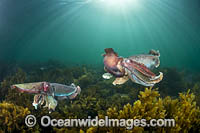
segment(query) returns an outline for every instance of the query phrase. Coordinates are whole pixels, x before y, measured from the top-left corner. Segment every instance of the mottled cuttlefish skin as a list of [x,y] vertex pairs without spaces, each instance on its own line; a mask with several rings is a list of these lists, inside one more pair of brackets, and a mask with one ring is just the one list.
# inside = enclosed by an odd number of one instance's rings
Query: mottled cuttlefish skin
[[79,86],[74,86],[76,85],[72,83],[70,86],[65,85],[56,83],[50,83],[51,88],[50,89],[50,93],[54,96],[58,97],[62,99],[67,99],[65,98],[74,99],[79,93],[80,95],[81,89]]
[[78,86],[74,86],[76,85],[72,83],[72,84],[68,86],[66,85],[55,83],[44,82],[46,81],[42,82],[30,83],[18,84],[12,85],[11,88],[16,89],[20,92],[24,92],[28,93],[35,94],[34,99],[32,104],[36,110],[38,106],[42,106],[45,102],[46,103],[44,107],[47,107],[50,111],[55,109],[57,105],[57,100],[54,98],[62,99],[62,100],[67,98],[69,99],[73,99],[81,92],[81,88]]
[[125,58],[122,63],[122,65],[123,67],[128,69],[129,71],[133,71],[134,72],[136,70],[143,74],[144,75],[148,77],[155,77],[155,74],[148,69],[145,65],[132,60],[128,59]]
[[[115,82],[114,80],[113,85],[116,85],[123,84],[130,79],[134,82],[138,84],[140,84],[144,86],[154,86],[155,84],[160,82],[163,78],[163,73],[161,72],[160,71],[159,75],[154,74],[151,70],[158,67],[160,64],[160,58],[159,60],[160,55],[159,51],[151,50],[150,50],[148,54],[146,54],[136,55],[125,58],[120,57],[120,61],[119,61],[116,63],[115,64],[120,71],[123,71],[123,75],[117,76],[109,71],[107,69],[107,72],[112,74],[115,78],[116,76]],[[101,76],[105,79],[110,79],[111,77],[106,73]],[[107,67],[106,65],[110,63],[108,62],[111,61],[107,59],[106,62],[107,60],[106,64],[104,61],[104,66]],[[111,51],[115,54],[115,57],[118,57],[117,53],[112,49]],[[105,56],[107,54],[106,52]],[[107,50],[106,48],[105,51]]]
[[[141,64],[141,66],[136,66],[139,64],[135,62],[128,60],[130,59],[124,59],[123,65],[127,73],[129,78],[134,82],[140,84],[144,86],[155,86],[153,85],[161,81],[163,77],[163,73],[162,72],[157,76],[152,72],[144,65]],[[137,68],[139,67],[140,69]],[[134,64],[136,63],[136,65]]]
[[103,55],[104,59],[103,58],[104,67],[105,71],[109,72],[111,74],[116,77],[123,77],[125,73],[123,68],[122,68],[120,64],[123,59],[124,58],[118,57],[118,54],[114,52],[115,51],[111,48],[106,48],[105,50],[105,54]]
[[31,93],[37,94],[40,93],[42,90],[43,92],[43,84],[46,82],[36,82],[34,83],[27,83],[19,84],[15,84],[11,86],[12,89],[16,89],[21,92],[24,93],[22,92]]
[[152,69],[159,67],[160,63],[160,58],[159,60],[160,55],[159,51],[151,50],[150,49],[149,54],[146,54],[136,55],[128,57],[128,59],[132,60],[133,61],[137,62],[146,66],[147,68]]

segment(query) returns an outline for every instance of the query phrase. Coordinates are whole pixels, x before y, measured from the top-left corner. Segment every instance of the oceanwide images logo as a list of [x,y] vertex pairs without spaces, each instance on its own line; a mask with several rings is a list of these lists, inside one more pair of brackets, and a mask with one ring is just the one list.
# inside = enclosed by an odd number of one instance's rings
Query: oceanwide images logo
[[[54,127],[92,127],[90,126],[97,127],[95,126],[102,127],[126,127],[126,129],[131,129],[134,127],[139,127],[137,126],[146,127],[175,127],[175,120],[173,119],[151,119],[149,123],[147,123],[146,119],[111,119],[107,117],[106,115],[104,119],[99,119],[97,115],[93,120],[89,115],[87,119],[52,119],[48,116],[42,116],[40,120],[42,126],[45,127],[51,126]],[[37,122],[36,117],[33,115],[28,115],[25,119],[25,124],[29,127],[34,127]]]
[[29,127],[34,127],[37,121],[36,122],[36,117],[33,115],[30,115],[26,116],[25,120],[25,124]]

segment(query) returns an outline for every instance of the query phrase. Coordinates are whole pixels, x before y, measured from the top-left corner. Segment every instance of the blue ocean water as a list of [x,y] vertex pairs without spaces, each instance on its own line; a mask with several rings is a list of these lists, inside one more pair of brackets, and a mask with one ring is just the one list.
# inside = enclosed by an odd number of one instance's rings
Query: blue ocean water
[[200,66],[199,58],[200,54],[200,1],[196,0],[191,1],[185,0],[98,0],[18,0],[1,0],[0,5],[0,60],[20,62],[32,62],[52,60],[58,60],[70,64],[102,64],[102,58],[101,54],[104,53],[104,48],[113,47],[118,54],[125,57],[136,54],[147,53],[151,49],[159,50],[161,54],[161,66],[175,67],[185,69],[198,70]]

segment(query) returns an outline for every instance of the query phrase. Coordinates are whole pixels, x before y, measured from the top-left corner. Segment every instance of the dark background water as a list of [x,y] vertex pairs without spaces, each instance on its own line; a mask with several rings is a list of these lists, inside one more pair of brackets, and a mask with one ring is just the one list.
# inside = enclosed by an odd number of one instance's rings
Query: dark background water
[[104,48],[111,47],[115,49],[120,55],[126,57],[134,54],[147,53],[151,49],[159,50],[161,54],[161,65],[186,69],[197,70],[200,68],[200,64],[199,60],[200,54],[200,0],[141,0],[0,0],[0,59],[3,60],[19,62],[28,62],[46,61],[50,59],[57,60],[70,64],[102,64],[102,59],[101,55],[104,51]]

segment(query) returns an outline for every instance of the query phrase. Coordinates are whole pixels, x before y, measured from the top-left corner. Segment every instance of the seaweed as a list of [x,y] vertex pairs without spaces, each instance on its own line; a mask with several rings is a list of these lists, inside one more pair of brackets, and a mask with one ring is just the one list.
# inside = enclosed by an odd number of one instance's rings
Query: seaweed
[[[146,88],[144,92],[142,91],[140,92],[139,99],[133,103],[133,105],[129,104],[129,102],[126,106],[125,104],[122,110],[118,110],[115,108],[109,108],[106,115],[110,118],[117,119],[146,119],[148,123],[151,119],[162,119],[166,118],[175,119],[176,124],[175,127],[159,127],[161,128],[153,127],[145,127],[147,128],[139,127],[134,127],[130,130],[125,129],[127,128],[117,127],[106,127],[100,128],[96,127],[92,127],[87,130],[87,132],[132,132],[130,131],[135,132],[135,131],[140,132],[146,131],[157,132],[190,132],[199,132],[200,116],[200,110],[198,106],[196,106],[196,102],[194,100],[195,96],[193,93],[189,94],[190,90],[187,91],[187,93],[180,93],[178,99],[174,99],[172,100],[169,96],[163,99],[161,98],[160,97],[159,91]],[[104,118],[106,116],[100,115],[99,114],[100,118]]]
[[[114,86],[111,84],[114,79],[106,80],[102,79],[103,70],[86,66],[67,66],[59,63],[49,66],[46,64],[41,64],[37,66],[31,65],[20,67],[19,66],[13,67],[14,72],[4,73],[4,79],[1,81],[0,90],[1,101],[0,106],[3,105],[5,112],[6,108],[9,115],[10,112],[12,118],[16,120],[17,115],[12,111],[18,110],[21,120],[17,121],[13,121],[9,117],[13,124],[9,126],[2,123],[6,122],[1,120],[0,125],[2,132],[9,132],[22,131],[26,130],[32,132],[48,130],[50,132],[86,132],[90,133],[97,132],[142,132],[146,131],[151,132],[198,132],[200,129],[200,112],[199,108],[200,102],[200,83],[196,80],[189,83],[184,77],[186,73],[170,68],[162,68],[164,75],[164,80],[154,87],[158,89],[148,88],[135,84],[130,81],[122,85]],[[35,115],[37,119],[41,119],[41,116],[48,115],[52,118],[58,119],[77,118],[89,118],[87,116],[103,118],[107,115],[109,118],[124,119],[145,119],[149,122],[150,119],[174,118],[176,121],[176,127],[169,128],[167,127],[134,127],[130,130],[122,127],[50,127],[44,127],[38,122],[35,127],[31,128],[26,127],[24,120],[26,114],[31,114]],[[41,107],[36,111],[32,105],[33,95],[19,92],[10,88],[11,84],[30,82],[37,82],[40,81],[44,81],[68,84],[74,83],[82,87],[81,95],[77,96],[75,99],[71,100],[58,101],[58,105],[55,111],[50,114],[47,109]],[[4,111],[1,115],[1,117],[4,121],[7,116]],[[20,112],[28,109],[25,115]],[[191,91],[186,89],[191,86]]]
[[9,103],[4,101],[5,102],[0,103],[0,132],[12,132],[17,131],[26,132],[24,131],[29,129],[25,126],[24,122],[24,119],[26,115],[30,114],[30,112],[28,108],[24,108],[20,106],[14,105],[13,103]]
[[163,80],[158,84],[154,87],[158,88],[162,88],[162,91],[160,92],[163,97],[168,96],[178,97],[178,93],[181,92],[186,91],[187,87],[187,82],[184,80],[185,74],[186,73],[178,71],[176,68],[163,68],[159,70],[164,73],[164,75]]
[[3,100],[10,90],[10,86],[13,84],[21,83],[26,82],[26,74],[21,68],[17,68],[16,71],[16,73],[15,74],[11,76],[11,75],[8,76],[1,82],[0,87],[0,99]]

